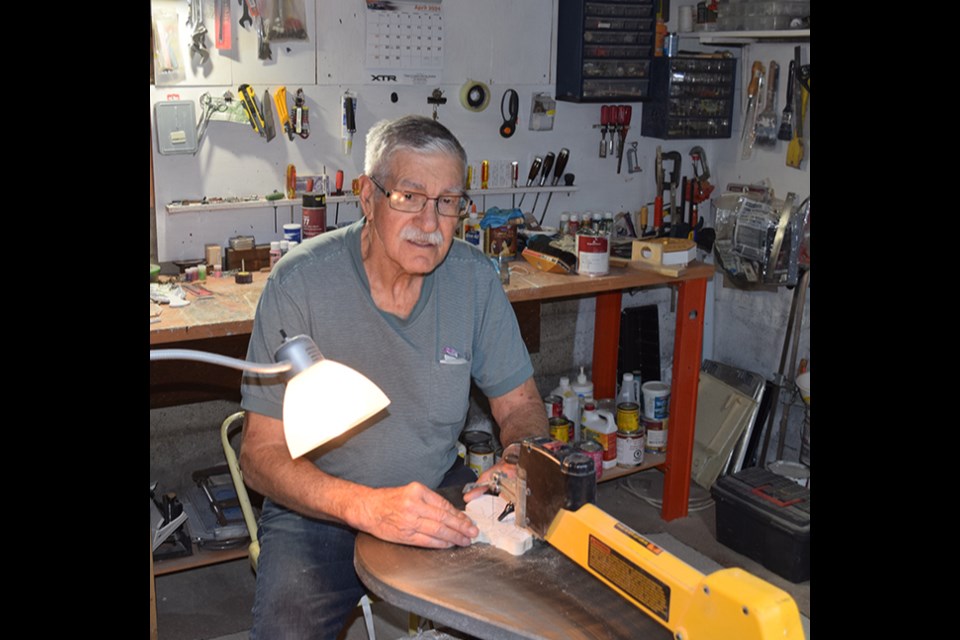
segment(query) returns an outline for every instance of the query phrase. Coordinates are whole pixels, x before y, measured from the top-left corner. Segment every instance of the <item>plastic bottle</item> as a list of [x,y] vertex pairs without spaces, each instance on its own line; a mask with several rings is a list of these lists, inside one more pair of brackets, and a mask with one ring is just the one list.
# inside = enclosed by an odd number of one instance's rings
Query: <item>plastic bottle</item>
[[574,441],[579,440],[578,435],[579,429],[576,428],[578,424],[580,416],[580,407],[579,398],[571,386],[569,377],[565,376],[560,377],[559,386],[552,391],[552,394],[559,396],[563,399],[563,416],[575,423],[575,436]]
[[618,396],[617,402],[622,403],[627,402],[638,403],[638,384],[632,372],[625,372],[623,376],[622,382]]
[[270,241],[270,267],[272,268],[282,256],[281,251],[280,245],[280,241]]
[[575,422],[577,434],[575,439],[579,440],[581,436],[579,426],[582,421],[582,413],[588,397],[592,401],[594,387],[592,382],[588,379],[584,371],[584,367],[580,367],[580,371],[577,377],[576,382],[571,385],[573,391],[577,394],[579,402],[580,410],[576,418],[571,418]]
[[560,231],[561,235],[569,235],[569,213],[565,212],[560,215]]
[[614,216],[612,212],[605,212],[604,217],[603,225],[604,229],[604,233],[608,235],[613,235],[615,228],[615,221]]
[[617,454],[616,450],[617,440],[617,428],[614,417],[609,411],[596,409],[594,404],[590,403],[585,408],[582,427],[584,441],[591,439],[600,443],[603,448],[603,469],[608,469],[617,466]]
[[483,230],[480,225],[480,220],[476,209],[476,205],[472,204],[468,217],[463,224],[463,239],[467,242],[481,248],[483,247]]
[[660,57],[664,55],[664,41],[668,31],[665,21],[662,15],[658,15],[656,19],[655,32],[654,57]]

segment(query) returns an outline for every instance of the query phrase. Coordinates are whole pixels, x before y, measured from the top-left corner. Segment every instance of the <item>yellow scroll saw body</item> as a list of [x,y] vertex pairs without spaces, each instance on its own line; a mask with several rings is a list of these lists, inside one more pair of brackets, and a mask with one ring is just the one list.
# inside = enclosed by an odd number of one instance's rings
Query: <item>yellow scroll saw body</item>
[[517,526],[525,526],[672,632],[676,640],[772,640],[803,640],[805,636],[796,602],[785,591],[739,568],[727,568],[705,575],[610,516],[596,506],[596,478],[592,459],[564,443],[546,438],[530,438],[522,442],[516,478],[497,477],[500,496],[514,504]]

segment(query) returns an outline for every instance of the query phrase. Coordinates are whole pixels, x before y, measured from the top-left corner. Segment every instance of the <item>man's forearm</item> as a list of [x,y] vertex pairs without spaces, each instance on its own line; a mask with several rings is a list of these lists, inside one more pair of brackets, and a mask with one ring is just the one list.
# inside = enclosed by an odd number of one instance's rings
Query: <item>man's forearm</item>
[[548,436],[549,432],[545,406],[533,379],[531,377],[520,386],[503,396],[490,399],[492,413],[500,429],[500,442],[504,447],[532,436]]
[[544,406],[541,401],[536,404],[525,406],[514,410],[500,425],[500,442],[505,447],[511,444],[519,442],[528,437],[550,435]]

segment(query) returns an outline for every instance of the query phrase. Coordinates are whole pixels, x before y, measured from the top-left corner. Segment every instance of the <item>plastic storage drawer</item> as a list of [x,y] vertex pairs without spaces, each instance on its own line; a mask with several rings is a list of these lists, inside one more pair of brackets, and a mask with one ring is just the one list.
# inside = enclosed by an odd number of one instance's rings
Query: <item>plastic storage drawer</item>
[[756,467],[743,470],[735,474],[722,477],[712,486],[711,492],[716,504],[716,528],[718,542],[756,561],[780,576],[796,583],[810,579],[810,490],[766,469]]

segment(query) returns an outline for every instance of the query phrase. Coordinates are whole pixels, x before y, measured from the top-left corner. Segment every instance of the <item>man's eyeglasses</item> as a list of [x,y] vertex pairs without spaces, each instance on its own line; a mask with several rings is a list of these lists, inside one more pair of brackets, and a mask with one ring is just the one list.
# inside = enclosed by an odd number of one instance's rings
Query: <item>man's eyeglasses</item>
[[389,191],[371,177],[370,179],[375,185],[387,198],[390,207],[395,210],[407,213],[418,213],[422,211],[429,200],[434,200],[436,207],[436,211],[440,216],[451,217],[459,217],[465,212],[471,201],[465,194],[441,194],[434,198],[430,198],[426,194],[408,191]]

